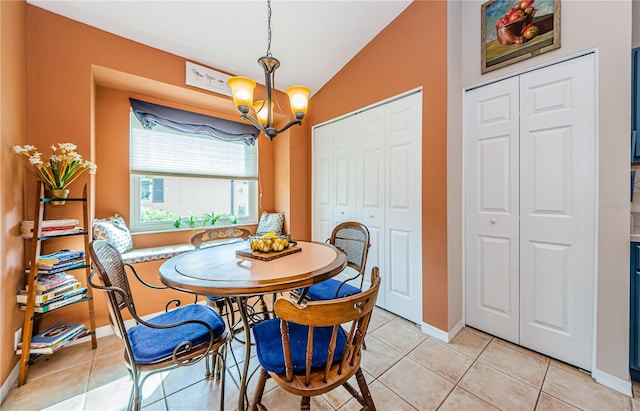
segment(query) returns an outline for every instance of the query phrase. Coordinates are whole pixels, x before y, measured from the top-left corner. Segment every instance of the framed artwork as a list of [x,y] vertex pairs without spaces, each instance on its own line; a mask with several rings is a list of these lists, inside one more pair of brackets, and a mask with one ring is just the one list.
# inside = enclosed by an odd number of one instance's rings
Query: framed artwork
[[491,0],[481,5],[481,27],[482,59],[481,70],[483,74],[555,49],[560,48],[560,0]]
[[186,77],[185,81],[187,85],[197,87],[225,95],[230,96],[232,95],[231,90],[227,82],[231,76],[203,66],[187,61],[186,64]]

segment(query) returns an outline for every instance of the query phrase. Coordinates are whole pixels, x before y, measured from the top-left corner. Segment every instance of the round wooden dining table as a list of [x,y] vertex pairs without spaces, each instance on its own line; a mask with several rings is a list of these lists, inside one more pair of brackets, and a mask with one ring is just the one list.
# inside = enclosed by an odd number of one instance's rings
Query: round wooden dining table
[[[346,254],[332,245],[324,243],[299,241],[290,251],[299,251],[266,261],[251,256],[247,240],[233,243],[213,246],[187,252],[171,258],[162,264],[159,269],[161,282],[172,288],[189,293],[231,298],[236,301],[245,331],[245,341],[246,359],[250,358],[251,350],[251,335],[246,306],[247,297],[283,292],[295,289],[308,287],[332,277],[343,271],[347,263]],[[238,403],[238,410],[242,410],[250,404],[245,400],[249,362],[245,360],[241,377],[240,392]]]

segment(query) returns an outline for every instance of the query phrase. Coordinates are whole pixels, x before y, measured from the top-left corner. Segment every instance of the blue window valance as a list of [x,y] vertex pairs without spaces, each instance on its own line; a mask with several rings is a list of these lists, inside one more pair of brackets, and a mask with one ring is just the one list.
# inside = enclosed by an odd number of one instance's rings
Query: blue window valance
[[189,133],[203,134],[224,141],[243,141],[248,145],[253,145],[258,136],[259,132],[256,128],[249,124],[245,124],[201,114],[155,104],[131,98],[130,99],[131,107],[135,116],[140,122],[144,128],[151,129],[157,124],[177,131]]

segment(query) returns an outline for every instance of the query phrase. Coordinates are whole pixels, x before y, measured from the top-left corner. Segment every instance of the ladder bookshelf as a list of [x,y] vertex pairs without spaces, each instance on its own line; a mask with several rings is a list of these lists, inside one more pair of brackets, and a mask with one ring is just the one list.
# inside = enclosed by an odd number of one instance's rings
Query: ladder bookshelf
[[[50,206],[53,201],[61,201],[61,199],[46,197],[43,183],[39,181],[36,187],[33,230],[33,236],[30,240],[29,255],[29,270],[26,281],[27,295],[27,300],[22,333],[22,342],[18,382],[19,387],[27,382],[28,367],[36,355],[31,353],[31,340],[34,333],[34,328],[38,323],[39,317],[77,303],[88,303],[89,324],[87,327],[93,350],[98,346],[95,333],[95,319],[92,289],[88,283],[88,279],[91,271],[89,249],[89,237],[90,229],[88,213],[88,205],[87,184],[84,185],[82,197],[64,199],[65,203],[81,203],[83,211],[83,230],[77,233],[57,235],[43,235],[42,224],[46,207]],[[45,313],[39,313],[35,311],[36,293],[36,288],[38,277],[38,265],[42,248],[42,243],[48,239],[80,235],[84,237],[84,266],[73,268],[73,270],[83,269],[85,274],[84,279],[87,289],[87,297],[80,300]]]

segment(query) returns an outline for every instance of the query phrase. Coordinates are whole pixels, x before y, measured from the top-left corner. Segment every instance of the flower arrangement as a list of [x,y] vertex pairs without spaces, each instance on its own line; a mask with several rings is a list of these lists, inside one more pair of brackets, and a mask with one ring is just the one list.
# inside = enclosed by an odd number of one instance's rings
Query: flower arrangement
[[53,190],[60,189],[65,189],[82,174],[87,170],[91,174],[95,174],[97,169],[95,164],[85,160],[75,151],[77,146],[72,143],[58,143],[57,147],[54,145],[50,146],[53,152],[48,161],[44,161],[41,154],[35,146],[29,145],[21,146],[17,145],[13,147],[13,151],[18,154],[26,156],[30,164],[34,166],[36,173],[48,188]]

